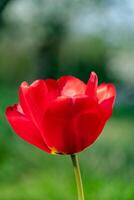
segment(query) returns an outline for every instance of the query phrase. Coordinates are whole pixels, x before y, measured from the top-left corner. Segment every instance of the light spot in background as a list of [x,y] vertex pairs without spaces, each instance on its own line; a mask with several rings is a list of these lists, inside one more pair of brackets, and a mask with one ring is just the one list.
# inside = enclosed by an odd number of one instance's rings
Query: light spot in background
[[129,52],[125,51],[119,51],[121,52],[117,52],[117,54],[113,56],[113,59],[111,56],[111,60],[109,62],[109,68],[112,73],[119,79],[117,80],[122,80],[127,84],[130,86],[130,85],[134,85],[134,51]]

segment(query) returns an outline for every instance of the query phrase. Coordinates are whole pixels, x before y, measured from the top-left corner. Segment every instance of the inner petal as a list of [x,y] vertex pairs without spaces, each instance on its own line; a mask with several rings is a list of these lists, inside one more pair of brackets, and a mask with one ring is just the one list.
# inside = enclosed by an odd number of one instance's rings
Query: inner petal
[[62,96],[72,97],[77,95],[81,95],[85,94],[85,92],[86,86],[83,81],[79,80],[79,79],[72,76],[65,76],[61,77],[58,81],[58,83],[61,93]]

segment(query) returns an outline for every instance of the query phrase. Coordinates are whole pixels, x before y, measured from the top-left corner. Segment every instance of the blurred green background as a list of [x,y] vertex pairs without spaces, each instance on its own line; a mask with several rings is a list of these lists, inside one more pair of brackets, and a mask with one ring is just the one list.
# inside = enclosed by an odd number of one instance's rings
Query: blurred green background
[[116,86],[118,94],[113,116],[106,126],[101,136],[93,146],[80,154],[80,160],[86,200],[134,200],[134,194],[134,113],[134,28],[133,24],[134,20],[134,4],[133,0],[112,0],[106,1],[88,0],[54,0],[0,0],[0,200],[71,200],[76,199],[77,192],[75,186],[74,175],[69,156],[54,156],[46,154],[23,141],[12,131],[4,116],[4,111],[7,105],[17,103],[18,95],[18,89],[21,82],[25,80],[31,83],[34,79],[49,78],[47,77],[57,78],[63,75],[72,74],[86,82],[92,70],[96,71],[99,77],[99,82],[113,82]]

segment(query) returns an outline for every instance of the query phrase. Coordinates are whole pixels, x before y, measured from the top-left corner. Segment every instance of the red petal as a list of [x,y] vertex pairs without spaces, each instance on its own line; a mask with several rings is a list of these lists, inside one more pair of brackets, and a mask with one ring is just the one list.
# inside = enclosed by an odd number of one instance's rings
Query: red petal
[[20,99],[20,103],[23,110],[26,115],[33,120],[34,123],[38,126],[39,123],[41,122],[44,115],[45,110],[49,103],[59,95],[58,86],[55,80],[49,79],[45,81],[43,80],[37,80],[34,82],[29,86],[28,83],[24,82],[21,84],[20,89],[20,95],[19,93]]
[[90,76],[90,78],[87,84],[86,93],[88,96],[94,99],[96,99],[96,94],[98,83],[98,78],[95,72],[92,72]]
[[[76,119],[80,112],[87,111],[85,110],[90,110],[91,113],[97,113],[95,116],[97,117],[94,119],[94,114],[92,114],[93,118],[93,119],[91,119],[92,124],[94,122],[93,126],[94,126],[95,130],[97,129],[97,124],[100,118],[100,112],[98,107],[96,107],[96,103],[92,102],[89,98],[76,98],[74,99],[62,97],[63,98],[59,98],[50,105],[45,113],[43,125],[44,127],[44,139],[49,148],[57,150],[57,152],[61,153],[70,154],[75,153],[80,151],[87,146],[86,136],[83,133],[82,128],[80,132],[76,131]],[[90,128],[89,129],[90,131],[92,127],[91,128],[89,127],[90,121],[89,117],[88,120],[88,124],[85,125]],[[96,136],[96,132],[95,131],[95,136]],[[83,129],[85,128],[87,127],[83,127]],[[89,145],[89,141],[88,139],[88,143]]]
[[49,103],[53,100],[57,98],[60,94],[60,92],[58,86],[57,80],[52,79],[49,79],[45,80],[45,81],[48,91],[48,95]]
[[23,82],[20,87],[20,104],[24,112],[27,116],[28,117],[32,120],[37,127],[39,126],[42,121],[42,120],[44,113],[49,101],[48,100],[47,96],[48,92],[47,87],[45,83],[46,82],[42,80],[38,80],[34,82],[29,86],[28,85],[26,82]]
[[61,96],[63,96],[72,97],[76,95],[85,94],[85,91],[86,87],[85,83],[80,80],[79,79],[72,76],[65,76],[61,77],[58,81],[58,84],[61,92]]
[[27,82],[23,82],[20,87],[19,94],[19,98],[20,104],[24,113],[28,116],[29,116],[29,112],[31,112],[31,111],[28,104],[27,99],[29,95],[28,96],[29,92],[29,86]]
[[51,152],[50,151],[44,142],[42,137],[41,137],[40,133],[37,128],[36,128],[32,122],[19,112],[18,113],[17,107],[16,105],[12,107],[8,107],[6,111],[6,116],[10,124],[16,133],[23,139],[37,147],[47,152]]
[[89,111],[81,113],[78,117],[76,117],[74,125],[75,125],[75,130],[77,134],[77,138],[76,136],[77,141],[78,151],[81,151],[92,144],[97,139],[101,132],[103,128],[105,123],[104,122],[103,118],[99,116],[99,113],[96,109],[96,112]]
[[113,97],[115,98],[116,96],[116,90],[113,84],[106,84],[105,83],[101,84],[99,87],[98,85],[97,92],[97,96],[99,100],[99,104],[100,103],[105,100],[110,98]]
[[116,90],[113,84],[102,84],[98,87],[97,92],[98,102],[100,105],[102,109],[105,113],[107,116],[111,116],[112,112],[112,109],[115,101],[116,95]]
[[59,153],[67,153],[71,148],[72,150],[73,140],[72,142],[73,134],[70,128],[70,124],[72,116],[72,100],[68,98],[59,98],[51,104],[51,105],[47,110],[45,114],[43,123],[44,129],[44,139],[49,148],[54,149]]

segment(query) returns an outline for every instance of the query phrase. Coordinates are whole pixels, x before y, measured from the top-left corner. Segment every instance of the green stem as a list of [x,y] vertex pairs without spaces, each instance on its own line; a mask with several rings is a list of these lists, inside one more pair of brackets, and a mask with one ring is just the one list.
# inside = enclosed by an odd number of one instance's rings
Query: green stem
[[76,180],[78,195],[78,200],[84,200],[84,196],[83,187],[81,176],[79,163],[78,156],[74,154],[72,155],[71,156],[72,161],[74,169],[74,171]]

